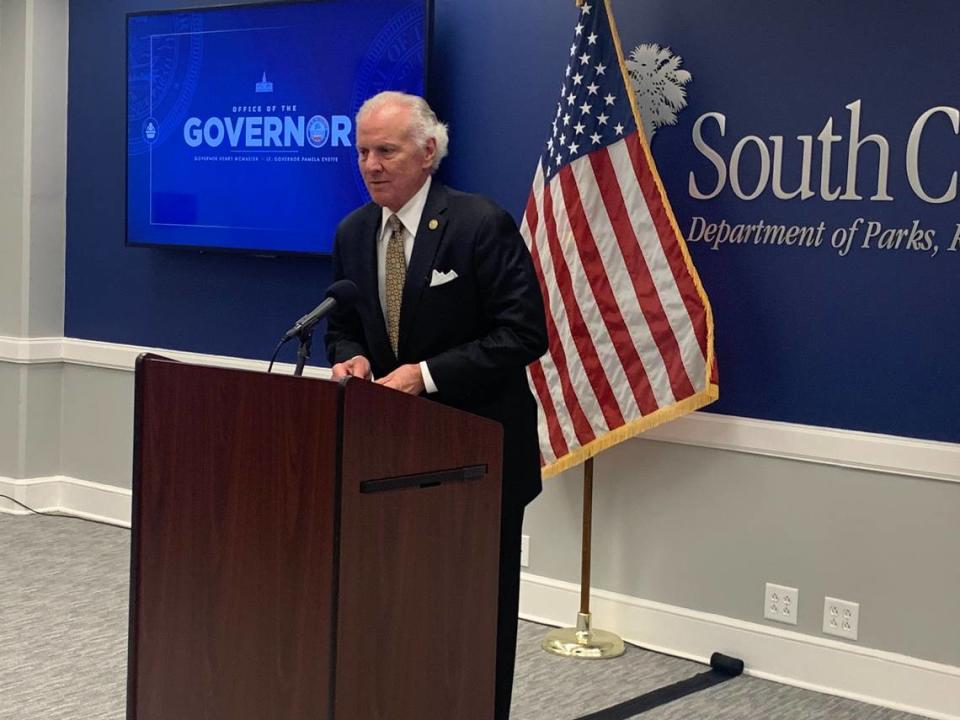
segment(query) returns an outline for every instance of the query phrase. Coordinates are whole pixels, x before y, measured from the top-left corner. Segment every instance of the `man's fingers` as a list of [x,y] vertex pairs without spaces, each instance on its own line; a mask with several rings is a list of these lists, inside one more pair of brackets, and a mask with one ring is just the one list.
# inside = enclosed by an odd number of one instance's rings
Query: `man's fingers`
[[339,379],[348,376],[359,377],[363,379],[370,379],[371,375],[371,371],[369,363],[365,358],[359,356],[343,362],[334,364],[331,368],[331,374],[333,379]]
[[351,374],[362,379],[370,379],[371,373],[369,362],[364,359],[357,358],[351,361]]
[[407,393],[417,395],[423,390],[423,383],[418,364],[402,365],[386,376],[377,380],[377,384],[392,388]]

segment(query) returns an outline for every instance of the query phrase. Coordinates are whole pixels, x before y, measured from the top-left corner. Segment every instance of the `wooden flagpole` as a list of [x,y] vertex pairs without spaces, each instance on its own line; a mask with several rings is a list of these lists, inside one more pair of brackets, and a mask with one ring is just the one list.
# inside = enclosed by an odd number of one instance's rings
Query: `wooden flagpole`
[[592,544],[592,507],[593,485],[593,458],[591,457],[584,464],[583,491],[582,526],[581,590],[580,613],[590,615],[590,591]]
[[593,458],[588,458],[584,464],[581,571],[581,589],[580,610],[578,614],[576,627],[555,629],[547,634],[542,643],[542,649],[561,656],[589,659],[600,659],[617,657],[623,654],[625,649],[623,641],[620,637],[607,631],[592,628],[590,606],[590,581],[592,546],[592,530]]

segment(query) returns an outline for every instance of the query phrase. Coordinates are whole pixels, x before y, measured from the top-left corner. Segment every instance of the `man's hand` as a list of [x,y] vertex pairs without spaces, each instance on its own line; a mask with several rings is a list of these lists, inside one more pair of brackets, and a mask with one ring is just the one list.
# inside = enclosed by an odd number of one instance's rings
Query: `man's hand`
[[377,380],[376,383],[407,393],[415,395],[419,395],[425,388],[419,364],[406,364],[400,366],[386,376]]
[[361,355],[358,355],[344,362],[335,364],[331,367],[333,379],[338,379],[349,376],[357,377],[368,380],[372,379],[372,374],[370,362],[367,358]]

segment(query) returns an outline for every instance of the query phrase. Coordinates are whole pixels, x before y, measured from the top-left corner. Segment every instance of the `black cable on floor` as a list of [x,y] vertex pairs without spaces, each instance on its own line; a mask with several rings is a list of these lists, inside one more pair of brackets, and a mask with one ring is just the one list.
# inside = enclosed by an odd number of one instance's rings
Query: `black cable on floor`
[[626,720],[652,709],[722,683],[742,674],[744,661],[714,652],[710,659],[711,670],[699,674],[692,677],[647,693],[638,697],[581,717],[577,720]]
[[67,514],[54,513],[39,511],[5,494],[0,494],[0,498],[5,499],[25,509],[31,513],[42,516],[64,519],[70,519],[93,523],[128,530],[130,529],[104,521]]

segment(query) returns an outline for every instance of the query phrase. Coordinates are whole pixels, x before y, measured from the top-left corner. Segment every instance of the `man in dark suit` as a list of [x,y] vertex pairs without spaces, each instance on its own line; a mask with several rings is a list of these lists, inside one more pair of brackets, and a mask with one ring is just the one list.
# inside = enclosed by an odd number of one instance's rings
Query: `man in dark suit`
[[541,490],[536,407],[528,386],[525,367],[546,352],[547,339],[542,298],[530,255],[510,215],[482,197],[454,191],[431,179],[447,149],[447,130],[422,98],[388,91],[368,100],[357,114],[357,146],[360,170],[373,201],[344,218],[335,235],[334,280],[347,278],[356,282],[362,298],[352,310],[331,315],[325,341],[334,377],[357,376],[499,421],[504,426],[504,443],[496,697],[496,720],[509,718],[515,654],[519,590],[520,544],[524,507]]

